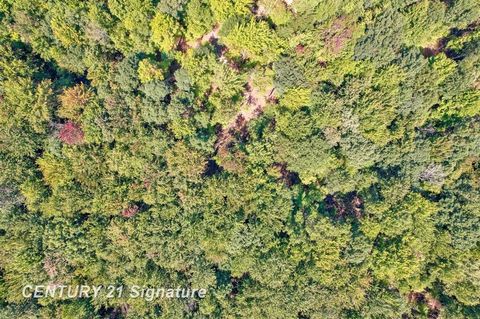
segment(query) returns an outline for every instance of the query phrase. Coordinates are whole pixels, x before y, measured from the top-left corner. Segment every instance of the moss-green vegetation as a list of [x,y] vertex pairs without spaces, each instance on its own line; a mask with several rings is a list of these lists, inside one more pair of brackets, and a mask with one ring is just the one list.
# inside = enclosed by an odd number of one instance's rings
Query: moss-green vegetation
[[[294,319],[368,318],[424,318],[464,319],[480,318],[480,6],[477,0],[289,0],[86,0],[0,0],[0,318],[290,318]],[[21,289],[25,285],[143,285],[153,287],[188,287],[209,289],[205,298],[174,299],[92,298],[73,300],[24,298]]]

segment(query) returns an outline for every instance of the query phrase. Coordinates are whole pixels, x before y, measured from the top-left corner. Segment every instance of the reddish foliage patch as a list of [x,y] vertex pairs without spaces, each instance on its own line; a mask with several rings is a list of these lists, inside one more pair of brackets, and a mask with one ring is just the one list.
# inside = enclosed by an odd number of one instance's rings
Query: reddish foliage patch
[[146,179],[143,181],[143,187],[146,189],[150,189],[152,182],[150,180]]
[[74,145],[83,143],[84,139],[84,134],[80,126],[74,122],[68,121],[68,122],[64,124],[61,128],[59,132],[59,139],[63,142],[69,145]]
[[410,292],[407,296],[407,298],[410,303],[419,304],[424,304],[427,306],[428,310],[428,318],[431,319],[435,319],[439,318],[442,305],[439,300],[435,299],[430,293],[418,292]]
[[340,17],[334,21],[333,25],[329,29],[324,32],[325,45],[335,55],[341,52],[341,51],[345,46],[348,41],[352,38],[353,32],[347,25],[345,17]]
[[297,54],[301,54],[305,53],[305,46],[301,45],[303,44],[298,44],[295,48],[295,50]]
[[134,216],[138,213],[139,209],[140,208],[136,205],[130,205],[125,209],[121,212],[121,213],[123,217],[130,218]]

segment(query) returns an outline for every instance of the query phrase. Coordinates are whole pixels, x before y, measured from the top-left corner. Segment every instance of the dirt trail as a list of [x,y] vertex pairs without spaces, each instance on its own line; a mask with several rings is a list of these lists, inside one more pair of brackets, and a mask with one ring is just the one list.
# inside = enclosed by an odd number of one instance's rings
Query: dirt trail
[[240,111],[231,119],[229,123],[222,128],[216,143],[216,148],[225,147],[232,139],[235,131],[242,130],[248,122],[256,118],[261,115],[269,100],[274,99],[275,87],[267,88],[264,92],[260,92],[253,84],[252,77],[247,82],[245,94],[245,102]]
[[247,123],[251,120],[259,116],[263,111],[269,99],[271,99],[275,91],[273,87],[266,90],[266,94],[262,94],[257,88],[253,86],[253,82],[251,78],[250,78],[247,84],[247,88],[245,94],[245,102],[244,106],[232,119],[223,129],[227,131],[235,126],[239,118],[243,118],[244,122]]
[[198,48],[202,45],[204,45],[211,41],[215,39],[218,39],[219,35],[219,32],[221,28],[221,25],[216,25],[210,32],[204,35],[200,38],[194,41],[191,45],[192,48]]
[[295,0],[283,0],[283,1],[287,7],[291,12],[295,14],[296,13],[296,9],[293,7],[292,6],[292,5],[294,1]]
[[[256,118],[263,113],[263,111],[269,100],[274,98],[275,88],[273,87],[268,88],[263,92],[259,91],[259,89],[254,86],[252,77],[250,76],[246,86],[245,97],[245,101],[241,109],[222,129],[216,143],[216,148],[225,147],[231,140],[235,131],[244,128],[248,122]],[[219,38],[219,32],[221,28],[221,25],[216,25],[209,33],[205,34],[200,38],[188,44],[188,46],[195,49]],[[223,55],[219,57],[222,59]],[[217,88],[211,88],[214,90]]]

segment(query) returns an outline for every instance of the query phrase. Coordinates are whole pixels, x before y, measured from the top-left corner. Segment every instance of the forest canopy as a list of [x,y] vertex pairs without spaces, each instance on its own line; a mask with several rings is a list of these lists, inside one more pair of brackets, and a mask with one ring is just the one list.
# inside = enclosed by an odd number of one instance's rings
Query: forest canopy
[[[480,318],[480,2],[473,0],[0,0],[0,318],[250,318],[313,319],[350,318],[459,319]],[[77,298],[24,296],[25,286],[102,285],[205,289],[207,293],[186,298],[134,298],[130,296]]]

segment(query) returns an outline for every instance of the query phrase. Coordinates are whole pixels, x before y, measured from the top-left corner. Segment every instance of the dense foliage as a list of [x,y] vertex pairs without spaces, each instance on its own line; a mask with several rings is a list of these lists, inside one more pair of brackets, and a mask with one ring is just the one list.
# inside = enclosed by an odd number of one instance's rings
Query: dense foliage
[[[148,0],[0,0],[0,318],[480,318],[480,5],[478,0]],[[97,299],[23,298],[22,287],[26,285],[82,284],[208,287],[205,299]]]

